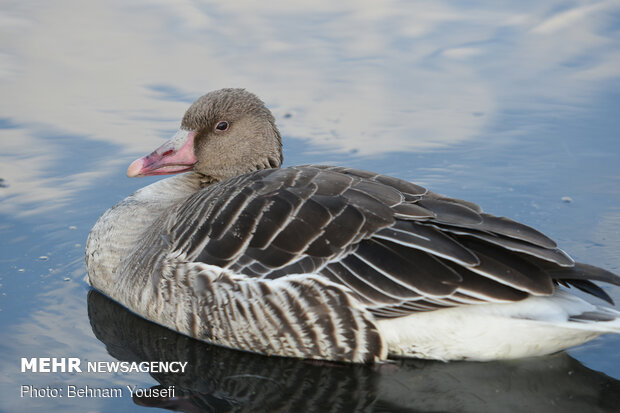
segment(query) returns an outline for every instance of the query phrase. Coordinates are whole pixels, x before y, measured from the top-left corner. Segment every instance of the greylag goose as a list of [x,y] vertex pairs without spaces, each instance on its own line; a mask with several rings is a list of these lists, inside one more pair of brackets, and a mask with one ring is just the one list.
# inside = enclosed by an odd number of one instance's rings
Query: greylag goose
[[587,341],[607,332],[620,333],[620,311],[586,302],[569,291],[571,286],[612,303],[611,297],[592,280],[620,285],[620,277],[605,270],[573,261],[554,241],[536,230],[506,218],[486,214],[474,203],[439,195],[420,186],[390,176],[342,167],[311,165],[282,168],[282,142],[272,114],[260,99],[243,89],[223,89],[201,96],[185,113],[178,134],[150,154],[131,163],[126,173],[130,177],[181,173],[142,188],[104,213],[90,232],[86,248],[87,280],[94,288],[143,317],[193,338],[228,347],[269,355],[363,363],[383,360],[392,355],[445,360],[487,360],[526,357],[552,353]]

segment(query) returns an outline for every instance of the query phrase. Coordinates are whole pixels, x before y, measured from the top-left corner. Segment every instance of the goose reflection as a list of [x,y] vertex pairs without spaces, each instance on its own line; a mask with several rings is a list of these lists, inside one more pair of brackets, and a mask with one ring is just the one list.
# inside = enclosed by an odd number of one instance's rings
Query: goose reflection
[[140,318],[96,291],[89,291],[88,312],[94,335],[105,344],[110,355],[122,361],[188,361],[185,374],[159,373],[150,374],[164,387],[175,386],[175,398],[133,398],[137,405],[187,412],[314,412],[410,412],[445,411],[476,412],[492,411],[563,412],[616,412],[620,402],[620,381],[587,368],[565,353],[529,359],[480,363],[474,362],[457,362],[447,363],[407,359],[379,365],[343,365],[273,357],[266,357],[218,347],[194,340]]

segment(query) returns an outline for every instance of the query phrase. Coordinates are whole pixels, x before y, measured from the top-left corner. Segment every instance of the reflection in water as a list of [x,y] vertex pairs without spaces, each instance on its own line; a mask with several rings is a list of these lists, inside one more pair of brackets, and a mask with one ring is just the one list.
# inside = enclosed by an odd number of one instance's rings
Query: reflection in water
[[175,386],[177,398],[171,399],[134,399],[135,404],[188,412],[272,411],[325,412],[363,411],[368,412],[452,411],[477,412],[489,411],[612,412],[620,405],[620,382],[601,373],[588,369],[565,353],[529,359],[483,363],[465,362],[447,363],[416,360],[402,360],[375,366],[333,364],[255,355],[209,345],[178,334],[140,318],[97,292],[91,291],[88,297],[88,311],[93,331],[112,356],[123,361],[189,361],[185,374],[160,373],[151,375],[164,387]]
[[[120,151],[129,159],[152,148],[154,140],[175,129],[189,101],[210,90],[226,87],[246,87],[265,99],[275,113],[284,136],[305,139],[313,151],[323,150],[369,155],[445,147],[486,135],[506,111],[526,111],[527,120],[511,127],[508,135],[517,136],[545,126],[541,114],[579,114],[619,73],[616,33],[611,16],[619,10],[618,1],[569,2],[562,0],[493,2],[367,2],[319,0],[296,2],[273,0],[268,6],[256,1],[163,1],[153,2],[91,1],[77,6],[74,0],[59,0],[52,2],[13,2],[0,10],[0,93],[8,98],[0,100],[0,141],[4,146],[0,158],[0,176],[12,183],[6,192],[12,196],[0,206],[14,215],[40,202],[39,213],[61,206],[80,190],[112,174],[125,172],[117,157]],[[91,151],[71,159],[71,170],[54,177],[54,173],[62,168],[67,146],[56,143],[60,137],[110,144],[114,149]]]

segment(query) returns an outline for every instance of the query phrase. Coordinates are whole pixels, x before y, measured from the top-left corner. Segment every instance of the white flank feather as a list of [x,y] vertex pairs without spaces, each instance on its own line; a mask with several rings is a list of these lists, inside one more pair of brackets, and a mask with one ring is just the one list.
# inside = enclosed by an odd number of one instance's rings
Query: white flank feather
[[[586,342],[608,332],[620,332],[620,312],[608,308],[598,307],[564,291],[557,291],[552,297],[539,297],[533,296],[519,302],[463,306],[413,314],[402,318],[378,320],[377,326],[388,346],[389,354],[444,360],[460,360],[464,359],[483,361],[495,359],[506,359],[545,355]],[[584,313],[594,313],[615,317],[614,321],[574,321],[569,319]]]

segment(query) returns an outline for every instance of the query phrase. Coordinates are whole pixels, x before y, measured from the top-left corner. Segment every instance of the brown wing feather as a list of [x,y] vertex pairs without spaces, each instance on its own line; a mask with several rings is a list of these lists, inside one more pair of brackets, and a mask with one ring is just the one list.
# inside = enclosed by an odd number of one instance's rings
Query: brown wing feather
[[[528,296],[552,294],[555,283],[572,285],[608,301],[608,295],[589,280],[600,280],[620,285],[620,277],[595,267],[574,263],[553,241],[538,231],[517,222],[483,213],[479,206],[470,202],[440,196],[410,182],[365,171],[336,167],[308,166],[264,170],[212,185],[189,198],[169,220],[169,237],[173,249],[186,252],[186,259],[217,265],[254,277],[277,278],[294,273],[320,273],[331,280],[346,286],[379,317],[390,317],[468,303],[517,301]],[[188,222],[194,226],[190,229],[177,222]]]

